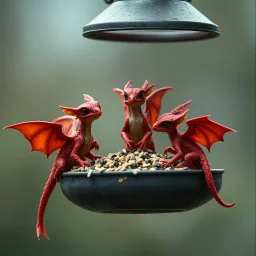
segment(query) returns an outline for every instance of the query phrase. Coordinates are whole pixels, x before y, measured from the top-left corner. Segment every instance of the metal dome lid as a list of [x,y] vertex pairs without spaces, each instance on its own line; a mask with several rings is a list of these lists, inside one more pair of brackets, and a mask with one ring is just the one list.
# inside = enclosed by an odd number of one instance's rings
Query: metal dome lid
[[110,1],[104,0],[108,3],[111,3],[110,6],[101,13],[88,24],[83,27],[83,36],[92,39],[116,41],[152,42],[174,42],[198,40],[212,38],[219,36],[219,27],[206,17],[190,4],[191,0],[122,0]]

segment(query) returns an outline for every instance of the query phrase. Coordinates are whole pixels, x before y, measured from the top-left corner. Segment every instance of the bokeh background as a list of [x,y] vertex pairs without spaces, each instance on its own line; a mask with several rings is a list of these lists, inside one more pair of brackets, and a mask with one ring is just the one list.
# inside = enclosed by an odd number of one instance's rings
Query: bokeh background
[[[23,121],[41,120],[50,121],[63,114],[57,105],[76,107],[83,102],[82,93],[90,94],[100,102],[103,110],[103,116],[93,124],[93,134],[100,144],[100,154],[105,155],[123,149],[123,142],[119,135],[124,119],[119,96],[111,91],[115,87],[122,88],[129,79],[133,80],[134,86],[141,86],[146,78],[151,83],[155,83],[157,88],[164,86],[173,86],[176,90],[167,93],[163,100],[162,114],[176,106],[192,99],[191,110],[188,118],[207,114],[211,114],[212,119],[220,123],[236,129],[238,133],[229,133],[225,135],[225,143],[214,144],[211,154],[207,154],[212,168],[224,168],[223,185],[220,195],[227,202],[238,202],[234,208],[228,209],[221,207],[213,200],[202,207],[186,213],[150,215],[141,218],[137,215],[112,215],[98,214],[83,210],[68,201],[57,186],[49,202],[45,217],[47,232],[51,239],[36,240],[35,227],[38,203],[56,152],[47,160],[41,152],[30,153],[30,145],[19,132],[11,130],[0,130],[0,255],[35,255],[39,256],[52,255],[124,256],[133,255],[144,256],[189,255],[208,256],[237,255],[252,256],[255,252],[255,0],[243,1],[237,0],[215,1],[195,0],[193,5],[221,27],[221,36],[216,39],[188,43],[142,44],[119,43],[89,40],[82,37],[82,27],[107,7],[103,0],[43,0],[0,0],[0,127]],[[157,142],[157,150],[162,152],[169,143],[166,134],[153,134]]]

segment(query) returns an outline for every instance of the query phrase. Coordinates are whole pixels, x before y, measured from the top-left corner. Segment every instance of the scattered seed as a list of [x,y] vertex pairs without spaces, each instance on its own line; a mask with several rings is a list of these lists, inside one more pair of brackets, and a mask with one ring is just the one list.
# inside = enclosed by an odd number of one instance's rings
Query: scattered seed
[[129,163],[130,166],[134,166],[136,162],[134,161],[136,160],[130,160]]
[[154,163],[154,167],[159,168],[161,167],[161,164],[160,163],[156,163],[155,165]]
[[115,171],[121,170],[122,166],[117,167],[113,168],[115,169]]
[[138,162],[137,164],[136,162],[134,165],[135,168],[138,168],[139,166]]
[[125,158],[126,161],[129,161],[130,157],[130,155],[127,155]]
[[112,161],[117,155],[115,154],[114,154],[111,156]]
[[125,156],[121,156],[120,158],[114,159],[118,161],[123,161],[125,158]]
[[162,161],[168,159],[172,158],[173,156],[169,154],[163,154],[155,152],[152,152],[152,150],[147,149],[143,150],[139,149],[126,150],[124,149],[116,153],[109,153],[108,156],[100,158],[95,161],[90,161],[90,167],[86,167],[84,168],[80,166],[75,166],[69,171],[74,172],[87,172],[87,176],[90,177],[93,172],[98,172],[121,171],[125,171],[129,170],[136,173],[141,170],[146,171],[152,171],[160,169],[167,170],[184,170],[188,169],[184,161],[180,160],[176,162],[172,165],[165,168],[162,165]]
[[126,179],[127,181],[127,179],[126,175],[125,177],[120,177],[118,180],[119,183],[121,183],[125,181]]
[[137,163],[142,163],[143,161],[142,157],[141,159],[140,157],[137,161]]
[[113,168],[114,166],[114,162],[112,161],[109,165],[110,168]]
[[89,170],[87,175],[88,179],[91,175],[93,171],[94,170]]

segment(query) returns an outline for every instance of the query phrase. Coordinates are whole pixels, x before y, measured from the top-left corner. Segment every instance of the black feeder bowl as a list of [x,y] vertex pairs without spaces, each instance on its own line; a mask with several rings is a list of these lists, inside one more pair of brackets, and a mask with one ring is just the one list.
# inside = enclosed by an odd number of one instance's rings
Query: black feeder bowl
[[192,0],[123,0],[109,1],[105,0],[105,2],[110,3],[110,6],[89,23],[83,27],[83,36],[87,38],[103,40],[118,41],[151,42],[175,42],[196,40],[212,38],[219,36],[219,27],[207,18],[189,3]]
[[[133,213],[137,214],[150,213],[162,213],[185,212],[199,207],[210,201],[213,198],[209,190],[202,170],[177,170],[137,171],[136,176],[131,170],[120,171],[101,173],[92,173],[91,177],[87,178],[87,172],[67,172],[62,174],[60,184],[62,191],[66,198],[76,205],[87,210],[100,213]],[[225,171],[213,169],[212,172],[216,188],[219,193],[222,185],[222,175]]]

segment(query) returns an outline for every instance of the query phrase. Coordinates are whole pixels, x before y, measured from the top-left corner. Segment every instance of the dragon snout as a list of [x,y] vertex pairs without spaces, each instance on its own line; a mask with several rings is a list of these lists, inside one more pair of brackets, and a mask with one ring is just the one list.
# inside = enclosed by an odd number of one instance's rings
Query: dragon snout
[[131,102],[137,101],[136,100],[136,96],[130,96],[129,98]]
[[157,129],[158,126],[155,122],[152,127],[153,130]]
[[101,114],[102,113],[100,108],[98,107],[97,106],[94,110],[94,114],[95,113]]

